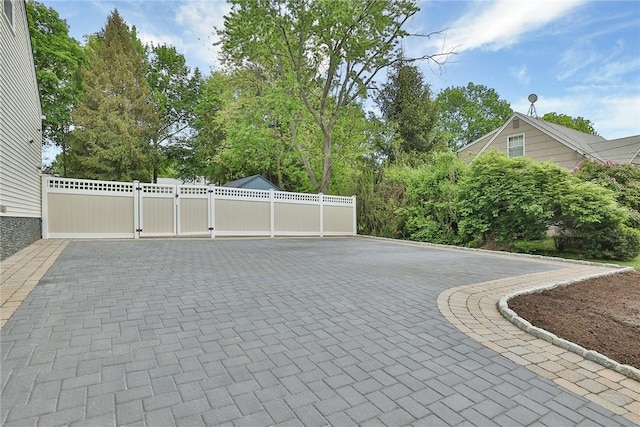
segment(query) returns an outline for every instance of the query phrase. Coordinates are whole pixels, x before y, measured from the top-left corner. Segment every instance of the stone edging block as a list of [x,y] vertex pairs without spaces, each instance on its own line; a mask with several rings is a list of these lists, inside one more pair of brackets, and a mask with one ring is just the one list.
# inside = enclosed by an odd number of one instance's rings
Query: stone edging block
[[[566,286],[586,279],[578,279],[564,282],[555,283],[539,287],[532,288],[528,290],[512,293],[502,297],[498,303],[498,309],[505,318],[520,329],[536,337],[544,340],[566,350],[577,354],[588,360],[592,361],[637,381],[640,381],[640,370],[628,365],[621,364],[596,351],[586,349],[578,344],[571,342],[543,329],[533,325],[508,307],[508,301],[518,296],[540,292],[562,286]],[[615,272],[611,272],[591,277],[589,278],[603,277],[625,271],[633,271],[633,267],[627,267]]]

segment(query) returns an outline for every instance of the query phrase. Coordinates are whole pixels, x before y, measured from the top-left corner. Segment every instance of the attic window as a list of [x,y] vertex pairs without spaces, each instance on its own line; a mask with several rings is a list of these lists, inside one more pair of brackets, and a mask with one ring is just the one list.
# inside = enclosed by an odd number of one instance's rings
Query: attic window
[[518,118],[514,118],[512,122],[513,124],[513,129],[518,129],[520,124],[520,119]]
[[3,6],[4,14],[11,26],[13,27],[14,23],[13,16],[13,5],[12,0],[3,0]]
[[524,156],[524,134],[520,134],[518,135],[508,136],[507,147],[508,157],[517,157]]

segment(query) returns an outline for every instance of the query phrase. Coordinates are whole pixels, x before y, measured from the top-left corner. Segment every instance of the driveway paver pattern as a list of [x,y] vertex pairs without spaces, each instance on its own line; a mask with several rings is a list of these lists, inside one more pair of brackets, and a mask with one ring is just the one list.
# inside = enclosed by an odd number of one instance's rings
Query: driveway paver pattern
[[570,282],[599,275],[611,274],[612,270],[601,265],[586,265],[561,263],[562,269],[549,272],[535,273],[514,278],[500,279],[478,284],[469,285],[446,289],[438,298],[438,306],[443,315],[462,331],[489,348],[542,376],[621,415],[634,422],[640,424],[640,382],[619,373],[545,340],[536,337],[522,330],[505,319],[498,310],[497,303],[503,296],[551,285]]
[[634,425],[630,421],[522,366],[475,341],[452,325],[437,309],[437,296],[449,288],[511,277],[560,270],[560,265],[512,257],[421,247],[363,239],[329,239],[88,241],[71,243],[1,330],[1,419],[2,425],[249,425],[362,426],[439,425]]

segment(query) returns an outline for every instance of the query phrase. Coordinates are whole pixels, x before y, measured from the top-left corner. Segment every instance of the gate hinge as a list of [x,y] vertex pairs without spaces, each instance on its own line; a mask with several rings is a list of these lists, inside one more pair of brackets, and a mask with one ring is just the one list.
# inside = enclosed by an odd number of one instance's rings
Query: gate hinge
[[142,232],[144,230],[140,229],[137,229],[134,231],[138,232]]
[[209,227],[209,231],[213,231],[215,229],[213,227]]

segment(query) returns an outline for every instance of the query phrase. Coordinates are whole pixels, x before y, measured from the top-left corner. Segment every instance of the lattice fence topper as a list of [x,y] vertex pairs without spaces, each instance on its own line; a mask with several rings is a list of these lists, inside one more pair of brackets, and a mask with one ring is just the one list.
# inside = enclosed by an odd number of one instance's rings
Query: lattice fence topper
[[175,190],[175,186],[168,185],[150,184],[140,184],[141,188],[144,193],[152,194],[173,195]]
[[42,186],[43,226],[43,238],[132,238],[186,236],[210,237],[225,236],[347,236],[357,234],[355,197],[326,195],[200,185],[176,184],[158,184],[135,182],[116,182],[43,176]]
[[354,200],[352,197],[338,196],[324,195],[323,199],[325,203],[337,204],[346,205],[350,205],[350,206],[354,204]]
[[115,193],[133,193],[135,184],[133,183],[90,180],[83,180],[68,178],[57,178],[51,177],[46,181],[47,189],[64,190],[69,190],[95,192],[102,193],[106,192]]
[[225,187],[214,187],[214,195],[217,196],[239,198],[248,198],[270,200],[270,192],[267,190],[258,190],[237,188]]
[[294,193],[280,192],[275,192],[274,197],[276,200],[291,201],[312,202],[317,203],[320,201],[320,196],[315,194]]
[[208,195],[209,191],[209,187],[195,186],[179,186],[179,194],[184,195],[200,195],[204,196]]

